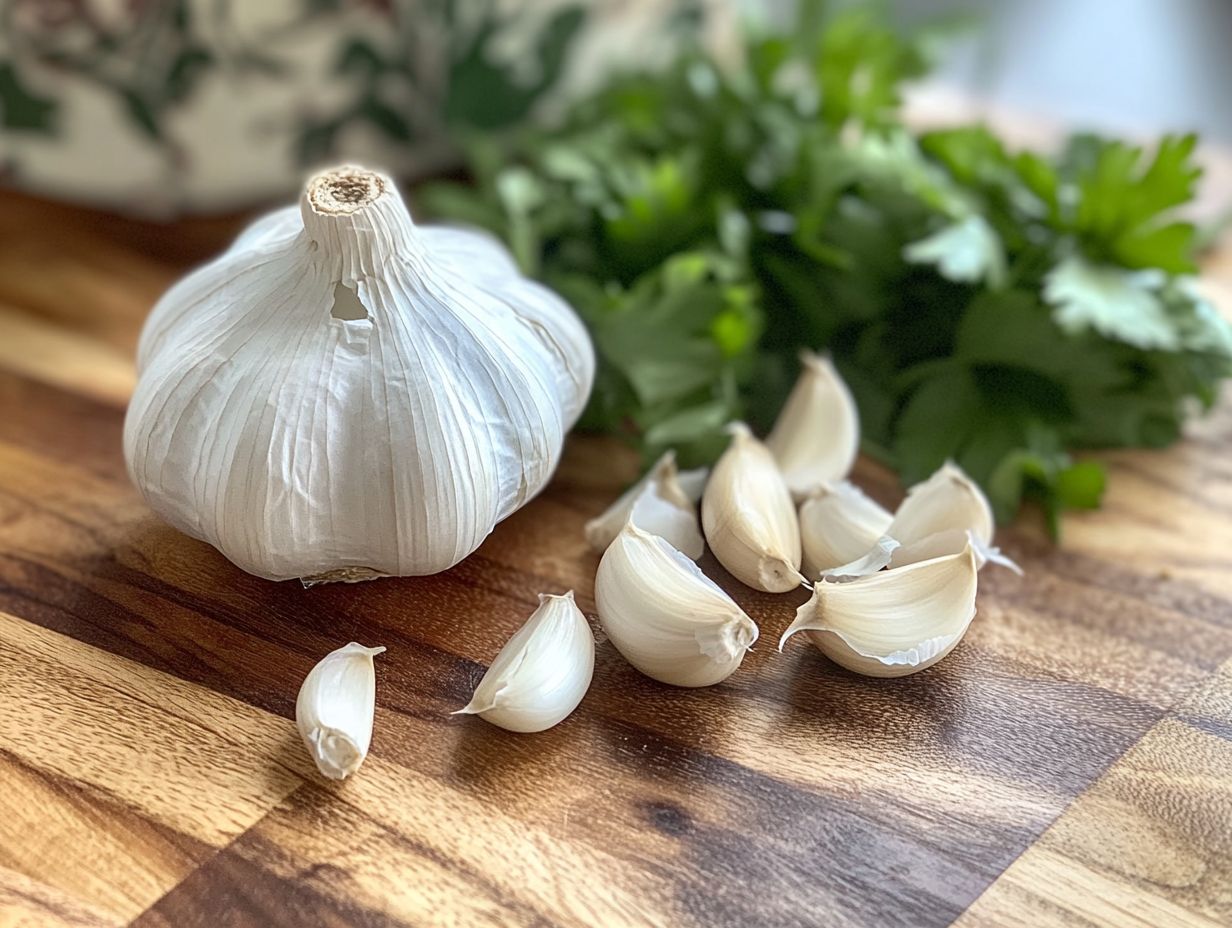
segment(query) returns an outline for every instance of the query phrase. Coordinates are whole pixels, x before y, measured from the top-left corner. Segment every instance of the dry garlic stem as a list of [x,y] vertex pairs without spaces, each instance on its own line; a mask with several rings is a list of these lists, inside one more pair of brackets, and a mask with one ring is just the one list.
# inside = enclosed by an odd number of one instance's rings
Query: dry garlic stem
[[803,370],[766,441],[766,445],[773,454],[794,497],[800,500],[822,483],[842,480],[848,475],[858,453],[859,441],[859,422],[857,409],[850,392],[829,359],[811,352],[801,354]]
[[600,563],[594,587],[601,625],[611,642],[631,664],[647,676],[682,688],[706,686],[722,681],[738,668],[745,653],[758,637],[757,626],[723,590],[701,572],[695,563],[661,538],[628,523],[608,548]]
[[894,517],[850,482],[843,481],[837,484],[821,484],[800,506],[799,517],[802,542],[804,571],[807,576],[815,578],[823,571],[849,563],[865,555],[886,532]]
[[704,552],[704,541],[699,528],[695,501],[680,484],[674,452],[668,450],[641,479],[627,490],[601,515],[585,524],[585,537],[594,551],[603,552],[631,517],[640,528],[661,536],[691,558],[696,559]]
[[563,595],[541,594],[539,607],[520,630],[502,648],[477,687],[469,704],[454,714],[474,714],[499,727],[516,732],[539,732],[554,726],[565,718],[577,707],[591,683],[594,665],[594,640],[585,617],[575,604],[574,595],[571,591]]
[[373,657],[385,651],[384,647],[367,647],[351,642],[327,655],[309,672],[300,689],[296,705],[297,725],[307,747],[322,774],[332,779],[342,779],[356,771],[365,759],[371,740],[375,703],[375,675]]
[[811,642],[833,661],[854,672],[877,677],[903,676],[924,669],[944,657],[960,641],[975,613],[977,571],[975,551],[964,532],[951,536],[950,550],[937,556],[846,582],[823,581],[816,584],[812,598],[797,610],[796,618],[781,638],[780,647],[796,632],[806,631]]
[[715,466],[702,498],[702,521],[706,539],[715,555],[725,568],[746,585],[767,592],[785,592],[799,585],[804,579],[799,570],[802,556],[799,524],[794,504],[773,457],[764,445],[755,438],[743,423],[734,423],[728,427],[733,441]]

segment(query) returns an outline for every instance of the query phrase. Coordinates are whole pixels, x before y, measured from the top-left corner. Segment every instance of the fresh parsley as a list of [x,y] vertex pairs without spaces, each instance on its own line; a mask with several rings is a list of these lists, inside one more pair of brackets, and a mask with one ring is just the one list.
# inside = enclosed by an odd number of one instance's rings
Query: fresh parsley
[[1012,151],[982,125],[915,134],[902,125],[898,111],[900,86],[925,71],[932,36],[901,36],[864,8],[826,17],[807,1],[785,31],[746,30],[734,69],[691,47],[660,73],[621,75],[573,105],[552,126],[471,141],[468,150],[473,183],[426,188],[421,203],[437,216],[485,225],[509,242],[523,266],[568,297],[590,326],[602,365],[583,427],[620,435],[652,457],[670,445],[687,465],[711,459],[724,445],[722,425],[737,417],[766,428],[792,382],[801,346],[830,350],[859,402],[866,451],[888,462],[912,483],[952,457],[984,486],[1001,520],[1012,518],[1025,498],[1039,501],[1054,528],[1062,510],[1098,506],[1105,476],[1099,463],[1070,456],[1080,448],[1165,445],[1177,439],[1188,407],[1212,405],[1220,379],[1232,372],[1232,341],[1227,324],[1193,290],[1195,230],[1173,213],[1195,193],[1194,137],[1165,137],[1151,151],[1083,134],[1055,156]]

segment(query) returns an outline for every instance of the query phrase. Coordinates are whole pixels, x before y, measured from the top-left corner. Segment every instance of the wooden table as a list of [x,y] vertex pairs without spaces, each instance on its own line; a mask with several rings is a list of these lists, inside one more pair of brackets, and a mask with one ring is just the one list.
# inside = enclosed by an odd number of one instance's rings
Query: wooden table
[[[450,711],[463,705],[490,659],[535,606],[537,592],[573,589],[592,618],[595,557],[582,546],[581,529],[631,473],[604,442],[574,439],[556,482],[460,566],[440,576],[308,589],[247,577],[207,546],[180,536],[146,510],[125,477],[119,442],[137,329],[154,298],[186,265],[215,251],[237,227],[229,220],[168,228],[122,221],[7,194],[0,198],[0,925],[272,926],[453,924],[680,925],[1229,925],[1232,909],[1232,407],[1196,427],[1189,442],[1166,453],[1114,453],[1106,508],[1067,520],[1065,545],[1055,549],[1027,524],[1002,534],[1002,546],[1027,569],[1024,580],[994,568],[982,573],[978,615],[965,642],[943,664],[905,680],[868,680],[841,671],[799,640],[780,655],[772,647],[802,597],[755,595],[704,562],[760,624],[763,643],[728,682],[704,691],[673,690],[640,676],[601,640],[593,689],[571,719],[541,736],[515,736]],[[359,776],[339,785],[317,776],[291,722],[298,684],[319,656],[351,639],[389,647],[378,660],[378,706],[372,753]],[[900,494],[889,475],[863,463],[857,475],[887,504]]]

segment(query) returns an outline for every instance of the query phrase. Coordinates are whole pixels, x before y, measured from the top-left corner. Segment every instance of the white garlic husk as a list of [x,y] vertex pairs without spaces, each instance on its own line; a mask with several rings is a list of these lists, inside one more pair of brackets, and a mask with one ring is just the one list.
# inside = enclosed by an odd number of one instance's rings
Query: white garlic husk
[[723,681],[740,666],[745,653],[758,638],[758,627],[741,608],[690,559],[659,536],[646,532],[631,522],[626,525],[601,558],[595,582],[595,596],[601,627],[618,651],[639,671],[661,682],[683,687],[703,687]]
[[594,639],[586,619],[575,602],[571,591],[563,595],[541,594],[539,606],[524,625],[499,652],[477,687],[468,705],[454,714],[476,714],[488,722],[509,731],[527,733],[543,731],[561,722],[577,707],[591,684],[595,655]]
[[804,630],[812,643],[830,659],[853,672],[876,677],[896,677],[918,672],[938,662],[959,643],[974,616],[978,571],[975,552],[965,532],[954,533],[944,553],[845,582],[825,580],[816,584],[811,599],[799,608],[795,619],[780,639],[780,651],[789,637]]
[[804,579],[800,572],[802,554],[799,524],[794,503],[772,455],[743,423],[734,423],[727,427],[733,439],[714,467],[702,497],[702,521],[705,538],[716,557],[730,573],[748,586],[767,592],[785,592],[798,586]]
[[894,516],[848,481],[835,484],[825,483],[816,488],[800,506],[799,512],[804,574],[815,579],[824,571],[852,562],[868,553],[886,533]]
[[664,454],[641,479],[627,490],[601,515],[587,522],[584,531],[588,544],[597,552],[604,551],[630,518],[641,528],[665,538],[668,542],[694,560],[704,553],[704,543],[699,526],[695,502],[680,484],[674,452],[669,451]]
[[373,657],[387,650],[383,647],[367,647],[351,641],[346,646],[331,652],[315,665],[302,684],[296,701],[296,722],[305,744],[322,774],[332,779],[342,779],[356,771],[367,755],[371,740],[375,706],[375,673]]
[[843,480],[850,472],[858,453],[860,437],[858,411],[851,393],[829,358],[806,351],[801,354],[802,371],[766,440],[766,445],[777,460],[785,481],[797,501],[801,500],[821,484]]
[[448,568],[476,549],[494,526],[542,490],[559,460],[564,435],[582,411],[594,374],[594,354],[584,327],[567,305],[547,289],[519,275],[505,250],[486,234],[414,224],[391,180],[361,168],[340,168],[318,174],[299,204],[255,221],[223,256],[176,284],[157,304],[142,333],[138,355],[139,380],[125,422],[124,447],[130,476],[151,508],[182,531],[210,543],[245,570],[266,578],[355,579],[372,575],[425,575]]

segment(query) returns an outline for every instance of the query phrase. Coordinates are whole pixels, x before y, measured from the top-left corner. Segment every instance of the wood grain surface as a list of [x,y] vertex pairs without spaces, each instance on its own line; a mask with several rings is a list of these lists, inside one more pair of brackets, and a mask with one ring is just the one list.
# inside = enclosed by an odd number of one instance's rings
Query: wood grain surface
[[[309,589],[255,579],[160,522],[140,502],[125,476],[119,441],[137,331],[154,298],[187,266],[225,245],[238,219],[155,227],[0,193],[0,926],[606,925],[1207,926],[1232,924],[1232,409],[1196,425],[1188,442],[1168,452],[1110,454],[1111,487],[1104,510],[1069,518],[1064,546],[1054,548],[1028,518],[1000,538],[1027,573],[983,572],[977,618],[962,645],[943,664],[904,680],[869,680],[844,672],[801,643],[780,654],[764,643],[725,684],[698,692],[673,689],[641,677],[600,637],[594,685],[575,715],[543,735],[517,736],[450,712],[464,704],[487,664],[544,593],[572,589],[592,620],[595,556],[583,546],[581,528],[633,474],[634,461],[603,440],[572,439],[559,474],[542,497],[501,525],[476,554],[441,576]],[[378,704],[372,753],[358,777],[338,785],[317,776],[291,722],[299,682],[318,658],[351,639],[389,647],[377,660]],[[760,595],[735,584],[708,556],[703,563],[775,641],[804,594]],[[856,476],[889,505],[902,493],[890,474],[862,461]],[[1213,261],[1211,277],[1232,283],[1232,261]]]

